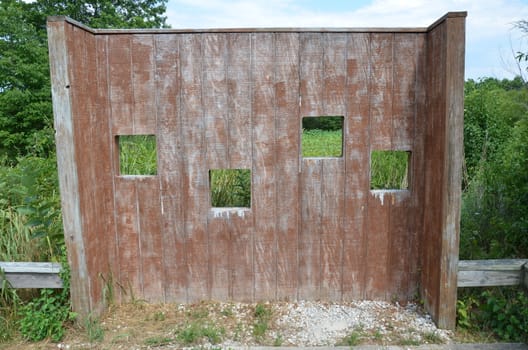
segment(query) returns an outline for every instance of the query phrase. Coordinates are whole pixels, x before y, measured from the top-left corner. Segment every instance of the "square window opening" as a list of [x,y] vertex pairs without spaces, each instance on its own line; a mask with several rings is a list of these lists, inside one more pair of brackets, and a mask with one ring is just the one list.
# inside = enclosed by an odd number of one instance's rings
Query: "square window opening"
[[215,208],[224,208],[237,207],[250,208],[251,204],[251,171],[248,169],[211,169],[209,172],[211,206]]
[[370,190],[407,190],[409,187],[409,167],[411,152],[407,151],[383,151],[377,150],[371,152],[370,177]]
[[343,126],[344,116],[317,116],[315,117],[302,117],[302,134],[301,141],[302,157],[306,158],[313,157],[342,157],[343,153]]
[[119,151],[119,169],[120,175],[139,175],[148,176],[157,175],[157,148],[155,135],[118,135],[116,138],[117,144]]

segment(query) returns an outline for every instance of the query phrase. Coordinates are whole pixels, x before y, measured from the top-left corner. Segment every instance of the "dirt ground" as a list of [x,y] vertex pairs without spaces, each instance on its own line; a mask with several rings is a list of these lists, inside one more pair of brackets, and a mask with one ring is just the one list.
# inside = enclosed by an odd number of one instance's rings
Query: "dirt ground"
[[[71,325],[63,341],[57,344],[47,341],[32,343],[16,340],[8,344],[0,344],[0,348],[7,349],[119,349],[176,349],[182,348],[197,349],[210,348],[215,349],[242,346],[264,345],[271,346],[294,346],[303,344],[293,344],[288,332],[296,327],[286,328],[277,321],[287,309],[286,303],[260,304],[248,304],[207,302],[187,306],[180,304],[149,304],[141,302],[136,302],[110,308],[100,319],[93,319],[82,324]],[[431,343],[441,343],[445,341],[431,333],[417,340],[408,336],[406,321],[399,322],[393,319],[383,327],[384,332],[358,328],[349,330],[346,336],[335,340],[332,345],[353,345],[366,344],[389,345],[417,345]],[[475,341],[487,341],[481,337],[477,339],[462,333],[451,333],[451,342]],[[389,321],[392,315],[388,314],[380,319]]]

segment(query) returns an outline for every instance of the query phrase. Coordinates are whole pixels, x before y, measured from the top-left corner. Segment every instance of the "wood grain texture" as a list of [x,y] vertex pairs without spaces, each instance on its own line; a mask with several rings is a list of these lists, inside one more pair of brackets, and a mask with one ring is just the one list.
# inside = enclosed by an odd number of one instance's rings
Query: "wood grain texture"
[[275,54],[275,37],[269,33],[258,33],[252,35],[252,120],[253,158],[252,173],[253,189],[252,210],[254,214],[254,277],[255,299],[260,300],[267,300],[276,298],[277,270],[276,229],[276,184],[277,180],[275,172],[276,146],[275,137],[275,122],[276,114],[274,82],[275,78],[274,58]]
[[297,292],[298,272],[297,258],[299,215],[299,193],[300,125],[298,95],[299,91],[299,35],[295,33],[275,34],[276,50],[276,77],[275,81],[276,115],[275,131],[276,139],[276,159],[275,170],[277,178],[276,193],[277,197],[276,204],[277,260],[277,298],[282,300],[287,299],[293,299]]
[[365,284],[365,276],[366,246],[368,237],[367,233],[368,201],[370,183],[369,172],[370,150],[369,144],[370,130],[370,110],[369,83],[371,66],[370,61],[370,34],[366,33],[359,35],[348,35],[347,39],[346,94],[346,119],[344,125],[345,183],[344,211],[343,274],[343,299],[359,299],[364,298]]
[[156,49],[155,59],[156,75],[156,98],[158,126],[157,134],[158,152],[158,169],[160,185],[161,207],[161,230],[162,248],[161,253],[164,273],[163,284],[165,298],[166,302],[187,301],[188,269],[186,258],[186,238],[184,220],[184,204],[179,194],[184,190],[183,181],[185,172],[183,155],[184,139],[181,110],[180,38],[176,36],[156,36],[154,45]]
[[[308,299],[315,300],[391,299],[409,300],[420,286],[427,309],[443,327],[452,327],[455,290],[460,192],[452,186],[460,180],[462,112],[464,15],[450,14],[426,30],[315,30],[95,31],[64,19],[50,20],[50,54],[53,59],[52,70],[58,153],[69,258],[75,270],[72,290],[75,307],[90,311],[102,303],[103,279],[113,277],[123,293],[116,298],[121,302],[131,294],[148,300],[186,302],[210,299],[251,301]],[[302,117],[344,116],[342,157],[303,158],[301,154]],[[383,192],[370,190],[370,156],[372,150],[402,150],[410,152],[409,190]],[[251,169],[251,208],[211,208],[209,169]],[[156,136],[158,169],[156,176],[120,176],[118,136],[150,133]]]
[[62,218],[66,244],[68,249],[68,261],[72,268],[71,283],[71,297],[72,303],[81,316],[86,315],[90,312],[92,303],[90,296],[90,287],[87,266],[87,258],[84,254],[83,230],[79,196],[78,169],[75,159],[74,136],[75,132],[72,117],[71,95],[69,90],[70,84],[70,65],[75,63],[69,61],[69,50],[68,43],[71,36],[71,25],[64,22],[53,22],[48,27],[48,38],[54,119],[54,126],[56,133],[56,144],[57,160],[59,171],[59,185],[61,193]]
[[181,123],[183,142],[183,158],[184,166],[182,190],[182,199],[185,204],[184,213],[185,234],[187,239],[186,250],[186,260],[188,267],[188,301],[198,301],[210,298],[211,283],[209,249],[211,249],[207,227],[207,214],[210,203],[209,199],[208,172],[205,154],[203,148],[205,144],[205,128],[204,111],[202,101],[203,38],[199,35],[181,35],[180,47],[186,47],[180,54],[181,90]]

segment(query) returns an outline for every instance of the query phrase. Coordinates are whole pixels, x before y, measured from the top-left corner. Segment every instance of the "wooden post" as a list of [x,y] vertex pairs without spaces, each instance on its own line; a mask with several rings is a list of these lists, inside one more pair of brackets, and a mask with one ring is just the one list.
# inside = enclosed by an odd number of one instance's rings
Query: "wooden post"
[[78,172],[75,153],[74,130],[71,105],[67,39],[67,31],[71,25],[62,18],[56,18],[50,17],[48,21],[48,39],[52,88],[52,96],[54,116],[54,125],[56,132],[56,146],[64,232],[68,253],[69,263],[71,267],[71,297],[74,310],[82,314],[91,311],[90,298],[90,286],[84,249],[80,202],[79,197]]
[[425,179],[426,183],[424,225],[425,232],[422,238],[422,293],[426,308],[440,328],[454,329],[456,320],[457,277],[462,164],[463,156],[463,104],[465,31],[465,12],[449,13],[429,28],[427,48],[427,85],[426,120],[426,164]]

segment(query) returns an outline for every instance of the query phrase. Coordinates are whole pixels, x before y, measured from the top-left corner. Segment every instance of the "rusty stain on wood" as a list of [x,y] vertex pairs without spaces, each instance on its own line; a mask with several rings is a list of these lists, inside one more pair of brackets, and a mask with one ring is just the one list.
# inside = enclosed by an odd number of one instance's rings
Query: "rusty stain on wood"
[[[66,233],[73,276],[72,293],[75,310],[87,313],[102,308],[104,285],[112,278],[119,287],[118,301],[126,300],[130,292],[142,300],[190,302],[206,299],[255,301],[308,299],[341,300],[362,299],[409,300],[419,288],[429,312],[440,326],[453,328],[458,248],[459,187],[462,138],[464,26],[466,13],[449,13],[429,28],[160,30],[93,30],[64,17],[49,17],[50,49],[57,144]],[[343,155],[335,158],[303,158],[301,154],[301,119],[328,115],[343,117]],[[211,208],[209,170],[220,168],[251,169],[251,208]],[[411,153],[408,191],[370,191],[370,155],[372,150],[403,150]],[[153,176],[120,176],[117,137],[136,134],[156,135],[158,174]]]

